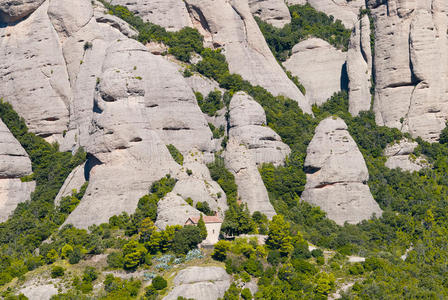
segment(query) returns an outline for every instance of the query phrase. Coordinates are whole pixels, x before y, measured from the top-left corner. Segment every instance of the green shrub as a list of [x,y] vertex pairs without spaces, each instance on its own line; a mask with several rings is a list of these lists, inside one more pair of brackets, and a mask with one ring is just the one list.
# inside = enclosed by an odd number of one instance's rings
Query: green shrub
[[59,266],[53,266],[51,270],[51,277],[54,278],[60,277],[64,276],[65,270],[63,267]]
[[245,288],[241,291],[241,295],[244,300],[248,300],[252,299],[252,294],[249,288]]
[[156,276],[156,277],[152,279],[152,286],[157,290],[161,290],[167,287],[167,282],[164,278],[160,276]]
[[196,248],[199,243],[202,242],[201,231],[197,226],[190,225],[184,227],[178,231],[174,234],[173,246],[172,246],[175,253],[181,254],[181,253],[185,254],[192,249]]
[[174,145],[170,144],[166,146],[167,147],[170,153],[173,158],[179,165],[183,165],[183,162],[184,158],[182,154]]
[[210,116],[215,116],[218,110],[222,109],[224,106],[224,104],[222,100],[222,93],[218,90],[217,90],[210,92],[204,99],[203,97],[200,93],[196,93],[197,97],[197,101],[199,106],[200,107],[202,112],[205,113]]
[[107,257],[107,262],[109,267],[114,268],[123,268],[124,264],[124,258],[122,253],[120,252],[111,252]]

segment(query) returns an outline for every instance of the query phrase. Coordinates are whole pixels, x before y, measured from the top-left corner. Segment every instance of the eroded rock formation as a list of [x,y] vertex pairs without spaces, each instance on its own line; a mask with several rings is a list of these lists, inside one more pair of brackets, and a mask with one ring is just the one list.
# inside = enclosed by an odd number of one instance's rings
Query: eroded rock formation
[[264,21],[276,27],[281,28],[292,20],[287,6],[284,0],[248,0],[249,2],[250,9],[253,15],[260,17]]
[[388,158],[385,164],[390,169],[400,168],[404,171],[408,171],[412,172],[414,171],[418,171],[425,167],[428,167],[429,165],[424,157],[417,157],[412,154],[415,149],[419,143],[411,141],[407,139],[404,139],[400,141],[387,146],[384,151],[384,155]]
[[4,123],[0,119],[0,222],[4,222],[14,210],[18,204],[30,199],[30,195],[34,190],[35,186],[35,182],[22,182],[20,178],[21,177],[31,174],[32,170],[31,166],[31,162],[27,154],[18,141],[14,137]]
[[112,0],[110,4],[117,5],[122,5],[126,7],[144,20],[164,27],[170,31],[177,31],[185,27],[193,27],[189,17],[187,9],[183,1],[171,0],[153,0],[149,1],[145,0]]
[[203,0],[186,0],[190,13],[194,21],[193,23],[204,35],[209,45],[223,48],[223,52],[227,59],[229,66],[230,72],[239,74],[254,85],[259,85],[265,88],[274,95],[283,95],[291,98],[297,101],[304,112],[311,113],[311,109],[308,102],[295,85],[287,76],[275,59],[268,46],[251,13],[247,0],[238,1],[234,0],[230,1],[220,0],[213,1]]
[[315,134],[307,149],[307,156],[304,164],[307,175],[307,182],[302,196],[303,200],[319,207],[327,213],[327,217],[342,225],[346,222],[356,224],[375,215],[379,217],[382,211],[371,195],[367,182],[369,175],[364,159],[356,144],[348,132],[347,127],[343,120],[336,117],[329,117],[321,122],[316,129]]
[[350,40],[349,47],[347,54],[347,70],[349,82],[349,112],[354,116],[358,115],[360,111],[368,111],[371,107],[372,97],[371,92],[372,80],[372,54],[370,42],[370,33],[371,35],[369,18],[366,14],[361,20],[357,22],[352,32]]
[[420,136],[429,141],[437,140],[441,131],[444,127],[448,110],[448,55],[447,26],[448,22],[447,9],[447,2],[442,0],[424,0],[420,1],[408,0],[393,0],[389,1],[368,1],[369,6],[372,10],[375,21],[375,53],[374,62],[376,85],[374,108],[378,124],[394,127],[410,133],[415,137]]
[[346,82],[346,72],[345,67],[346,57],[346,53],[336,49],[326,41],[316,38],[311,38],[297,44],[293,47],[291,57],[282,64],[295,76],[298,76],[300,81],[306,89],[306,96],[310,104],[315,104],[320,105],[327,101],[334,93],[339,92]]
[[167,300],[174,300],[181,296],[185,298],[212,300],[223,297],[225,292],[230,285],[232,280],[231,278],[222,267],[189,267],[179,272],[173,280],[174,286],[173,290],[165,297],[162,299]]

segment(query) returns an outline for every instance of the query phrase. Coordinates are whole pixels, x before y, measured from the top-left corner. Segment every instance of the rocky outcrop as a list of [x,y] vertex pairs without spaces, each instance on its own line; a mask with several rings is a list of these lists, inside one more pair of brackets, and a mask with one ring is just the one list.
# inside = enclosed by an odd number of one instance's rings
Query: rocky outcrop
[[30,199],[30,195],[34,190],[35,186],[35,182],[22,182],[19,178],[31,174],[32,170],[31,166],[31,162],[27,154],[18,141],[14,137],[4,123],[0,119],[0,222],[4,222],[17,206],[20,203]]
[[382,211],[371,195],[367,182],[369,175],[364,159],[356,144],[348,132],[347,127],[343,120],[335,117],[329,117],[321,122],[316,129],[315,134],[307,149],[307,156],[304,164],[307,175],[307,182],[301,198],[305,201],[317,206],[327,213],[327,217],[342,226],[345,222],[355,224],[370,218],[374,215],[380,217]]
[[[357,21],[360,8],[365,7],[365,0],[307,0],[306,2],[308,3],[317,10],[334,17],[334,19],[341,20],[342,23],[346,28],[351,29]],[[295,2],[298,0],[286,0],[289,2]],[[304,2],[299,0],[298,2]]]
[[235,182],[238,187],[238,195],[242,202],[246,204],[251,213],[258,211],[271,218],[276,214],[274,209],[269,200],[268,194],[256,164],[249,150],[244,146],[240,145],[238,141],[233,138],[231,138],[228,143],[224,157],[226,167],[235,177]]
[[214,300],[223,297],[225,292],[230,286],[232,279],[222,267],[199,267],[193,266],[180,271],[173,280],[174,288],[167,296],[162,299],[167,300],[174,300],[181,296],[185,298],[192,299]]
[[[209,206],[213,211],[217,212],[220,217],[224,218],[224,214],[228,207],[226,195],[220,186],[211,177],[210,172],[206,165],[206,159],[200,151],[192,151],[184,156],[184,162],[182,170],[186,170],[175,177],[179,178],[172,192],[180,196],[184,199],[191,198],[191,199],[195,208],[198,202],[207,202]],[[191,172],[190,176],[187,172]]]
[[179,225],[184,226],[186,221],[190,217],[199,217],[202,213],[196,209],[188,204],[181,196],[177,195],[173,192],[170,192],[163,198],[158,202],[157,217],[155,224],[160,230],[164,230],[168,226]]
[[276,27],[281,28],[287,24],[291,22],[291,17],[288,8],[283,0],[249,0],[250,9],[253,15],[258,16],[262,20]]
[[310,105],[293,82],[289,79],[275,59],[270,50],[250,11],[247,0],[238,1],[234,0],[230,1],[222,0],[213,1],[203,0],[186,0],[187,4],[195,26],[205,37],[206,44],[216,47],[221,47],[229,65],[230,72],[239,74],[254,85],[259,85],[265,88],[274,95],[283,95],[297,101],[304,112],[311,113]]
[[317,38],[310,38],[295,45],[292,50],[292,55],[283,64],[293,75],[298,77],[300,81],[306,89],[306,96],[310,104],[315,104],[320,105],[327,101],[333,94],[340,91],[346,77],[345,63],[346,61],[346,53],[338,50],[324,40]]
[[[69,107],[71,96],[70,86],[65,61],[57,35],[47,13],[50,1],[46,1],[33,13],[25,20],[13,26],[0,26],[0,94],[4,99],[12,104],[15,110],[19,112],[25,120],[30,131],[45,137],[56,135],[62,136],[63,131],[67,129],[69,118]],[[38,3],[38,1],[27,1],[27,3]]]
[[424,157],[417,157],[412,153],[418,145],[418,143],[407,139],[405,139],[387,146],[384,151],[384,155],[387,159],[385,166],[391,169],[401,168],[404,171],[408,171],[412,172],[414,171],[418,171],[425,167],[428,167],[429,165]]
[[83,184],[86,182],[85,177],[85,164],[83,164],[78,166],[74,169],[73,170],[66,179],[63,185],[59,191],[55,199],[55,205],[59,205],[62,198],[68,196],[72,195],[72,194],[75,189],[78,193],[79,192]]
[[426,140],[431,141],[437,140],[441,131],[445,126],[447,113],[448,89],[448,58],[446,54],[448,50],[447,31],[448,22],[446,1],[437,0],[411,1],[396,1],[383,2],[369,1],[369,6],[372,10],[375,21],[375,53],[374,64],[376,84],[374,107],[378,124],[401,129],[415,137],[420,136]]
[[349,47],[347,54],[347,70],[349,82],[349,112],[354,116],[358,115],[360,111],[366,111],[371,109],[371,100],[372,96],[370,91],[372,83],[371,84],[372,72],[372,57],[370,41],[370,33],[371,35],[369,18],[366,14],[361,20],[357,22],[352,32],[350,40]]
[[266,126],[266,117],[263,108],[250,96],[243,92],[237,92],[232,98],[229,108],[229,137],[234,139],[239,143],[245,146],[248,150],[256,164],[271,163],[277,166],[283,164],[285,157],[290,154],[290,150],[288,146],[282,142],[280,136],[276,133],[271,128]]
[[153,0],[149,1],[145,0],[112,0],[110,4],[117,5],[122,5],[127,7],[127,8],[145,21],[159,25],[165,28],[169,31],[177,31],[185,27],[193,27],[187,10],[183,1],[171,0]]
[[225,152],[225,163],[227,168],[234,174],[236,183],[238,187],[238,193],[241,200],[246,203],[250,212],[260,211],[265,214],[270,218],[275,215],[275,211],[270,203],[268,194],[258,170],[258,165],[265,163],[272,163],[277,166],[283,164],[285,157],[290,154],[290,149],[272,129],[266,126],[266,117],[263,108],[254,100],[250,96],[243,92],[238,92],[233,96],[229,106],[229,137],[230,139]]
[[29,15],[37,9],[45,0],[0,0],[0,23],[12,23],[17,22],[23,19]]

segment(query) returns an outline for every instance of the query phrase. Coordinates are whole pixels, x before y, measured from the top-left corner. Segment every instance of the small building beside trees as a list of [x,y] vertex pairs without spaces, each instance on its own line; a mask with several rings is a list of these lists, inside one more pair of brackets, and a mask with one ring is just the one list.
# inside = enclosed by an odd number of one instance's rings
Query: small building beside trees
[[[218,216],[202,216],[207,232],[207,236],[204,241],[203,239],[202,245],[212,245],[216,244],[219,240],[219,236],[221,228],[221,226],[223,222]],[[198,226],[201,217],[189,217],[185,223],[185,225],[193,225]]]

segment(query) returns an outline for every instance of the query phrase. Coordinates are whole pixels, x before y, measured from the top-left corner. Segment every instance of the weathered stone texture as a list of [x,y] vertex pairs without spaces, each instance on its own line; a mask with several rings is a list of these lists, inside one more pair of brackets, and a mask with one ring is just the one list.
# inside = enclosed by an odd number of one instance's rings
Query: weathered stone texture
[[382,211],[371,195],[367,182],[369,175],[363,157],[356,144],[348,132],[347,127],[343,120],[335,117],[329,117],[321,122],[316,129],[315,134],[307,149],[307,155],[304,166],[307,173],[307,182],[302,196],[303,200],[319,207],[327,213],[328,218],[334,220],[337,224],[342,225],[346,222],[353,224],[359,223],[363,220],[371,218],[374,214],[379,217]]

